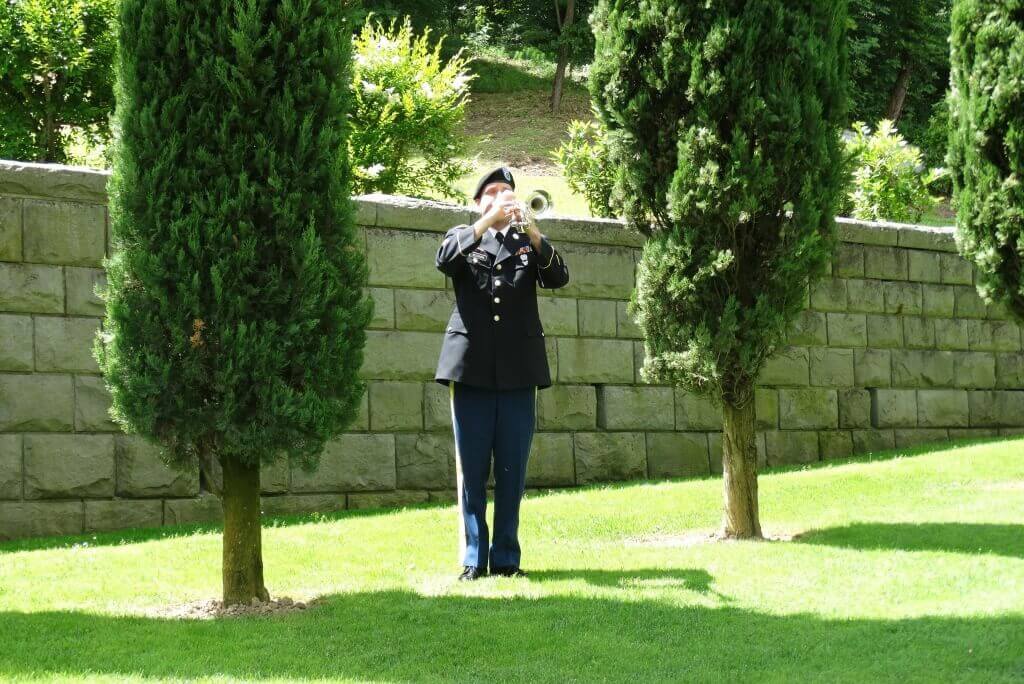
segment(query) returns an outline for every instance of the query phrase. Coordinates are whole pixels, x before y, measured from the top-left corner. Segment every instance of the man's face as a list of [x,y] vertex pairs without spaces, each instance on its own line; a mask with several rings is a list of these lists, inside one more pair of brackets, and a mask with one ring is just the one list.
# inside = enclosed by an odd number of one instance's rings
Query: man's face
[[504,182],[492,182],[485,186],[477,202],[477,206],[481,214],[486,214],[490,207],[501,193],[507,191],[512,191],[511,185]]

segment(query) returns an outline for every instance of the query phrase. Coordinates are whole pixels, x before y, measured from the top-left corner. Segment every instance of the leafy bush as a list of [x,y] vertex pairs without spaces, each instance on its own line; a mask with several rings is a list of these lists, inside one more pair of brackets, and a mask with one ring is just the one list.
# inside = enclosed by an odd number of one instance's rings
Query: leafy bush
[[113,108],[113,66],[115,51],[114,23],[116,0],[9,0],[0,2],[0,43],[5,47],[0,53],[0,157],[35,161],[68,162],[68,143],[75,134],[93,146],[109,139],[110,129],[108,117]]
[[460,51],[446,64],[440,55],[443,38],[431,49],[428,30],[416,37],[408,19],[397,29],[394,20],[387,27],[370,17],[354,39],[353,106],[350,115],[352,127],[349,145],[353,167],[353,190],[357,193],[379,192],[415,195],[433,194],[455,198],[465,197],[455,186],[456,182],[473,168],[469,162],[461,158],[466,149],[461,129],[471,76],[466,73],[467,62]]
[[929,186],[945,175],[941,169],[926,170],[920,149],[911,145],[899,134],[892,121],[882,120],[874,132],[862,122],[855,122],[853,134],[847,139],[846,146],[855,163],[851,185],[843,211],[859,219],[873,220],[881,219],[899,222],[916,222],[937,202],[930,192]]
[[613,165],[609,164],[605,130],[598,120],[590,122],[575,120],[569,124],[568,140],[562,143],[553,156],[562,169],[568,185],[573,192],[583,195],[592,214],[596,216],[611,217],[616,213],[611,204],[611,196],[614,183]]

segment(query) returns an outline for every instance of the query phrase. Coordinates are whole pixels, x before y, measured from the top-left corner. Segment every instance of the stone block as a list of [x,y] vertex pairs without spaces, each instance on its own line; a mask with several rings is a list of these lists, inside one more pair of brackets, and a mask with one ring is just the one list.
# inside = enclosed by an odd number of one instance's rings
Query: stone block
[[995,351],[994,332],[989,321],[977,320],[965,320],[968,337],[968,348],[974,351]]
[[393,490],[396,486],[396,468],[395,439],[393,434],[344,434],[328,443],[321,456],[319,467],[315,472],[309,472],[293,464],[291,477],[292,491],[297,493],[375,491]]
[[63,269],[58,266],[12,263],[0,263],[0,311],[31,313],[51,313],[60,314],[64,312],[65,301]]
[[538,304],[538,310],[544,331],[549,335],[569,335],[574,336],[579,334],[577,299],[567,297],[539,296],[537,300]]
[[426,503],[430,500],[427,491],[407,490],[397,490],[395,491],[353,493],[348,495],[348,507],[353,510],[366,509],[378,509],[399,508]]
[[885,312],[883,281],[873,280],[847,280],[848,311],[859,313],[870,313],[879,314]]
[[320,513],[329,513],[346,509],[347,505],[346,494],[312,494],[310,495],[289,495],[267,496],[261,498],[261,510],[264,517],[279,516],[305,515]]
[[985,440],[995,438],[999,436],[999,430],[994,428],[952,428],[948,430],[950,441],[970,441]]
[[25,315],[14,315],[0,314],[0,371],[33,371],[33,326],[32,317]]
[[825,387],[842,387],[854,385],[854,358],[852,349],[822,348],[811,348],[810,353],[810,378],[812,386]]
[[219,499],[211,494],[205,493],[196,498],[178,499],[169,499],[164,501],[164,525],[189,525],[201,523],[220,523],[223,519],[223,510]]
[[971,321],[959,319],[934,319],[936,339],[936,348],[943,350],[965,350],[970,348],[969,325]]
[[0,540],[7,540],[31,537],[60,536],[78,534],[83,531],[83,504],[79,501],[73,502],[0,502]]
[[22,202],[21,198],[0,197],[0,261],[14,262],[22,260]]
[[955,356],[953,352],[945,351],[915,350],[893,351],[892,359],[893,363],[893,387],[953,387],[955,383]]
[[721,430],[723,423],[723,409],[708,398],[688,392],[680,388],[674,388],[675,400],[675,429],[680,430],[700,431],[707,430]]
[[592,430],[596,427],[597,413],[597,403],[596,388],[591,385],[557,385],[538,391],[538,428],[542,430]]
[[779,424],[779,411],[778,392],[773,389],[765,389],[759,388],[755,390],[755,420],[756,428],[761,430],[772,429],[777,429]]
[[454,294],[450,291],[432,290],[397,289],[394,291],[395,307],[395,318],[397,328],[404,330],[444,331],[453,310],[454,302]]
[[633,432],[602,433],[598,432],[576,432],[574,436],[574,451],[577,485],[620,480],[638,479],[646,476],[647,465],[644,434]]
[[26,200],[24,204],[24,256],[26,262],[100,267],[105,254],[105,209],[102,205],[33,200]]
[[853,450],[855,454],[861,455],[871,454],[891,450],[895,448],[895,437],[894,430],[856,430],[852,431]]
[[923,250],[956,253],[957,249],[955,242],[955,226],[942,226],[936,227],[917,225],[902,226],[899,230],[899,243],[900,247],[914,248]]
[[781,465],[813,463],[819,461],[819,447],[818,436],[817,432],[801,431],[774,431],[765,433],[767,464],[772,467]]
[[969,414],[968,393],[964,390],[918,390],[918,426],[924,428],[947,427],[969,427]]
[[617,304],[617,329],[616,336],[620,338],[644,338],[643,331],[633,317],[628,311],[627,302],[620,300]]
[[811,288],[810,294],[811,306],[814,310],[824,312],[844,312],[847,308],[847,298],[846,279],[824,278],[814,284]]
[[993,350],[999,352],[1016,352],[1021,350],[1021,330],[1015,323],[1007,321],[992,321],[988,323],[991,327],[993,340]]
[[812,346],[824,346],[828,344],[827,314],[813,311],[802,311],[793,321],[787,335],[787,343],[791,345]]
[[441,243],[441,236],[433,233],[410,230],[394,230],[369,227],[366,231],[367,243],[366,257],[369,269],[368,285],[375,286],[415,287],[443,290],[445,285],[445,276],[435,265],[436,254]]
[[616,308],[617,302],[610,300],[580,299],[578,303],[579,313],[579,334],[584,336],[601,337],[616,337],[617,315]]
[[838,402],[836,389],[783,389],[779,390],[780,426],[783,430],[834,429],[838,426]]
[[836,276],[847,278],[860,278],[864,277],[865,269],[865,251],[863,246],[855,244],[844,243],[840,243],[837,248],[834,260],[834,272]]
[[140,529],[161,527],[163,520],[163,502],[158,500],[145,501],[114,500],[110,501],[86,501],[84,507],[84,533],[99,532],[128,529]]
[[923,310],[923,291],[920,283],[886,282],[883,287],[885,306],[886,313],[913,316],[921,315]]
[[854,450],[852,436],[849,431],[827,431],[818,433],[821,458],[825,460],[847,458],[854,454]]
[[943,285],[926,284],[922,286],[922,311],[925,316],[947,318],[953,317],[955,312],[955,288]]
[[779,350],[774,356],[766,361],[757,382],[758,385],[781,386],[805,386],[809,384],[809,358],[808,349],[801,347],[788,347]]
[[22,435],[0,434],[0,499],[22,499]]
[[865,246],[865,277],[872,279],[895,281],[904,281],[908,279],[908,251],[903,249],[885,247]]
[[441,489],[455,486],[455,474],[454,465],[455,453],[453,436],[439,433],[419,433],[417,434],[400,434],[395,436],[397,475],[397,487],[401,489]]
[[24,478],[26,499],[57,498],[105,498],[113,496],[115,491],[115,457],[113,436],[82,435],[29,434],[24,437]]
[[673,430],[676,418],[673,411],[673,389],[668,387],[650,387],[611,386],[607,385],[599,387],[598,396],[598,427],[610,430]]
[[903,346],[903,328],[901,318],[894,316],[868,315],[866,319],[866,323],[869,346],[875,348],[899,348]]
[[936,342],[934,322],[932,319],[923,317],[907,317],[903,319],[905,344],[909,349],[930,349],[935,348]]
[[67,313],[72,315],[95,316],[103,317],[105,313],[105,303],[98,293],[102,293],[107,288],[107,280],[105,272],[101,269],[70,266],[65,269],[66,287],[66,303]]
[[958,254],[941,254],[939,258],[940,262],[941,282],[945,284],[958,285],[971,285],[973,281],[972,274],[971,264]]
[[275,494],[287,492],[290,487],[290,463],[287,456],[277,457],[273,463],[269,464],[262,464],[261,469],[260,478],[261,492],[265,494]]
[[955,315],[960,318],[973,318],[982,319],[987,317],[987,307],[973,286],[960,286],[955,289]]
[[570,266],[570,282],[558,291],[564,296],[570,296],[626,300],[630,297],[634,284],[634,263],[631,249],[623,247],[589,245],[576,243],[562,243],[557,248],[562,257]]
[[429,430],[435,430],[452,431],[452,419],[450,397],[450,387],[436,382],[428,382],[423,385],[423,401],[424,429]]
[[842,389],[837,392],[838,401],[839,419],[839,428],[871,428],[871,395],[868,389]]
[[527,466],[526,484],[530,487],[552,487],[571,486],[575,484],[575,468],[573,454],[573,436],[569,433],[538,432],[534,434]]
[[418,382],[393,382],[373,382],[369,384],[370,430],[376,431],[403,430],[423,430],[423,384]]
[[836,221],[839,238],[843,243],[853,243],[869,245],[876,245],[895,246],[898,242],[899,228],[898,224],[875,221],[868,221],[843,217],[837,217]]
[[355,419],[348,427],[349,430],[357,431],[358,430],[369,430],[369,418],[368,391],[364,391],[360,399],[360,404],[358,412]]
[[112,432],[119,431],[119,426],[110,418],[111,397],[102,378],[98,376],[75,376],[75,382],[74,399],[75,403],[75,431],[80,432]]
[[871,421],[873,426],[877,428],[889,428],[916,427],[918,418],[917,395],[916,390],[890,389],[872,389],[871,394],[872,403],[871,410]]
[[863,347],[867,345],[867,339],[866,318],[864,314],[853,314],[831,313],[828,316],[828,345],[835,347]]
[[1024,391],[977,391],[969,393],[970,427],[1021,427],[1022,419],[1024,415]]
[[395,300],[394,290],[390,288],[366,288],[367,293],[374,303],[374,308],[373,315],[368,327],[379,329],[390,329],[395,327]]
[[941,280],[941,272],[938,252],[928,252],[916,250],[908,250],[908,272],[909,280],[914,281],[933,283],[939,283]]
[[890,387],[892,373],[891,368],[891,351],[886,349],[859,349],[854,351],[854,384],[858,387],[868,388],[873,387]]
[[100,318],[35,317],[35,355],[36,371],[61,371],[99,373],[99,367],[92,353],[95,337],[100,328]]
[[997,379],[996,372],[996,356],[986,353],[964,352],[954,352],[954,373],[955,379],[954,386],[960,388],[991,388],[996,386]]
[[115,438],[115,447],[117,462],[117,479],[116,492],[117,496],[135,498],[162,497],[189,497],[199,495],[199,474],[197,465],[180,468],[171,468],[161,459],[159,447],[136,435],[121,435]]
[[995,357],[996,362],[995,387],[1001,389],[1024,389],[1024,354],[997,354]]
[[558,381],[562,383],[614,383],[629,384],[633,382],[634,375],[633,362],[633,341],[625,340],[582,338],[561,338],[557,345]]
[[360,376],[364,379],[395,380],[433,380],[443,338],[442,334],[414,331],[377,331],[369,330],[367,334],[367,341]]
[[558,342],[557,338],[551,337],[545,337],[545,352],[549,368],[549,374],[553,382],[559,378],[558,371]]
[[895,434],[896,448],[903,449],[927,445],[936,445],[944,443],[948,440],[948,431],[941,429],[896,429]]
[[648,476],[652,478],[673,478],[706,476],[710,474],[708,444],[706,433],[664,432],[651,432],[646,434]]
[[474,212],[465,206],[403,196],[396,196],[379,193],[373,193],[361,196],[360,201],[375,206],[375,225],[442,232],[453,226],[471,223],[475,219]]
[[74,393],[71,375],[44,375],[0,374],[0,431],[11,431],[71,432],[74,424]]

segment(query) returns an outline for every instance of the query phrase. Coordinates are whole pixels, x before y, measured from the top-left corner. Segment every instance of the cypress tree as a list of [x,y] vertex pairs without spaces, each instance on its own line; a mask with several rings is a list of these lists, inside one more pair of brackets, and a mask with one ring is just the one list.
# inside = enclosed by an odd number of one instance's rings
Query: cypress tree
[[1003,306],[1020,321],[1024,321],[1024,2],[1000,0],[957,0],[952,15],[950,120],[948,163],[952,173],[958,230],[957,241],[961,252],[979,268],[978,288],[982,296]]
[[612,202],[623,208],[626,221],[647,235],[629,308],[646,334],[643,378],[673,384],[714,399],[723,406],[725,505],[724,536],[760,538],[753,386],[763,365],[783,342],[788,325],[802,309],[810,279],[822,273],[834,246],[834,214],[847,174],[838,132],[846,115],[846,0],[753,0],[691,3],[674,0],[602,0],[592,17],[597,44],[589,85],[599,116],[607,130],[610,163],[616,170]]
[[262,571],[259,467],[284,455],[306,467],[313,467],[325,443],[353,421],[365,386],[357,376],[373,303],[365,296],[366,266],[357,239],[346,150],[346,114],[351,42],[347,0],[210,0],[122,0],[119,17],[115,161],[110,186],[113,255],[108,264],[107,321],[96,351],[113,397],[113,414],[122,426],[162,446],[168,462],[181,465],[200,462],[220,469],[223,516],[223,594],[226,605],[268,598]]

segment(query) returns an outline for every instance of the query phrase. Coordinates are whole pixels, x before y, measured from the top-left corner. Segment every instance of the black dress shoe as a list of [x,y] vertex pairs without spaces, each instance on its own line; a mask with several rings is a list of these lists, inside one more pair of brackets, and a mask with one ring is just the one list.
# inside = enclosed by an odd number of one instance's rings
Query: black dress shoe
[[485,569],[474,566],[464,566],[464,570],[459,577],[459,581],[473,581],[487,574]]
[[526,577],[528,574],[517,566],[498,566],[491,569],[491,574],[494,575],[509,577]]

